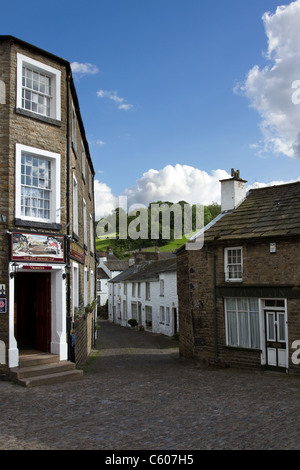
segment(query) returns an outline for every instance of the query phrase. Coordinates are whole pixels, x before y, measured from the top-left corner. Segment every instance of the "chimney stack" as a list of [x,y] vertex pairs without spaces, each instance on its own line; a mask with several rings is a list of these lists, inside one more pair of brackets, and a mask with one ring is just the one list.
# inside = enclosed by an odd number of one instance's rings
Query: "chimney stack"
[[233,210],[245,199],[246,195],[246,183],[248,182],[240,178],[240,171],[238,170],[231,169],[231,174],[232,178],[223,180],[220,180],[221,184],[221,211],[224,212]]

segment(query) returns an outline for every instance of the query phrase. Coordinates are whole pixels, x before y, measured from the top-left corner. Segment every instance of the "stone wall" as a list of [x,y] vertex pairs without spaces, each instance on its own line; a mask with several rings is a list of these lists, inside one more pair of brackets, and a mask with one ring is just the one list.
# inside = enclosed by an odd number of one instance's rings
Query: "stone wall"
[[89,313],[86,318],[82,318],[76,321],[74,330],[73,331],[75,347],[74,346],[75,357],[75,361],[76,365],[81,365],[85,363],[93,347],[93,339],[94,321],[94,317],[93,313]]
[[[288,289],[287,308],[288,334],[289,366],[290,372],[300,373],[300,365],[292,364],[291,357],[294,351],[292,345],[294,341],[300,340],[300,300],[299,259],[300,241],[296,239],[285,240],[274,239],[257,242],[238,242],[227,246],[243,246],[243,282],[239,283],[225,282],[224,271],[224,249],[226,245],[217,243],[204,246],[202,250],[180,252],[177,257],[179,310],[180,314],[180,354],[186,357],[193,358],[198,362],[204,365],[215,364],[226,366],[256,369],[261,367],[261,352],[257,350],[230,347],[226,346],[225,325],[224,296],[219,296],[214,303],[213,252],[215,257],[216,269],[216,284],[217,288],[228,287],[245,287],[262,288],[292,286]],[[276,242],[276,253],[270,253],[270,242]]]

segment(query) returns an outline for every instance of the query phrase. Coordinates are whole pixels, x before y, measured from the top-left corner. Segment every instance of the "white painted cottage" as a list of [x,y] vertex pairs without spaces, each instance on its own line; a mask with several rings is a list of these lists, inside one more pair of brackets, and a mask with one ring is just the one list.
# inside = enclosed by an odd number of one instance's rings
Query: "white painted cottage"
[[97,305],[100,306],[106,305],[105,304],[108,299],[108,281],[118,275],[126,269],[127,269],[129,265],[129,261],[120,260],[110,251],[106,253],[99,252],[97,255],[98,261],[99,259],[97,270]]
[[170,258],[157,261],[153,261],[140,265],[133,265],[119,275],[109,281],[108,312],[108,319],[113,322],[129,327],[128,320],[134,318],[140,327],[152,332],[172,336],[178,331],[178,308],[177,285],[177,273],[176,258]]

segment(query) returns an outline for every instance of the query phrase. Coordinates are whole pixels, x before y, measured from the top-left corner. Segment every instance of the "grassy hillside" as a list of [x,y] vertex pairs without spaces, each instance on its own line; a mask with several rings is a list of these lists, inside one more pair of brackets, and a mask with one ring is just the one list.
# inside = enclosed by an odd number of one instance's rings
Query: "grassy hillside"
[[[185,237],[178,239],[173,239],[165,240],[161,239],[157,240],[145,239],[146,240],[141,239],[133,240],[129,238],[125,240],[114,238],[105,237],[105,233],[100,238],[96,238],[96,252],[104,252],[111,248],[112,250],[120,259],[129,257],[132,251],[141,249],[147,251],[154,251],[157,245],[159,248],[160,252],[173,252],[175,251],[188,241]],[[205,225],[211,221],[221,210],[220,206],[214,203],[209,206],[204,206],[204,223]],[[135,219],[128,215],[128,223]],[[112,236],[116,236],[116,232],[110,235]]]

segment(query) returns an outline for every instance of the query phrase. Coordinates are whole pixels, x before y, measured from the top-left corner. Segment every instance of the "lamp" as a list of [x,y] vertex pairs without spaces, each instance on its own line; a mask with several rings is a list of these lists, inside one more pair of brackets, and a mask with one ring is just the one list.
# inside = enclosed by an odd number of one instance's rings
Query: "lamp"
[[11,279],[15,277],[17,273],[18,264],[15,262],[11,264],[12,268],[12,271],[10,273],[10,277]]
[[71,269],[70,265],[66,265],[65,267],[65,271],[62,275],[62,278],[65,279],[66,279],[67,274],[69,274],[71,270]]

